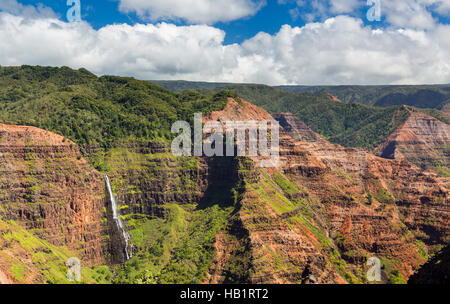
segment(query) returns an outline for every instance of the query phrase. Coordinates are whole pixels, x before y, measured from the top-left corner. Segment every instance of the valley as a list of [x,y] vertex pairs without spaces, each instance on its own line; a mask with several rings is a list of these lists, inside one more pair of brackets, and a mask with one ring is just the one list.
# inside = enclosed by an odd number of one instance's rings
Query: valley
[[[0,281],[16,283],[68,283],[66,260],[77,256],[82,262],[82,282],[126,284],[211,283],[340,284],[367,283],[367,259],[378,257],[382,265],[382,283],[404,283],[449,244],[450,205],[448,167],[449,126],[442,117],[446,112],[434,108],[427,111],[410,106],[376,107],[335,100],[328,95],[297,94],[270,88],[246,87],[213,92],[172,92],[145,81],[112,76],[97,77],[85,70],[23,66],[0,69]],[[193,113],[202,112],[204,121],[278,121],[280,125],[280,164],[271,168],[260,168],[261,157],[176,157],[170,151],[171,124],[179,119],[193,123]],[[271,103],[273,95],[264,95],[265,90],[279,94],[279,103]],[[128,241],[131,254],[123,248]]]

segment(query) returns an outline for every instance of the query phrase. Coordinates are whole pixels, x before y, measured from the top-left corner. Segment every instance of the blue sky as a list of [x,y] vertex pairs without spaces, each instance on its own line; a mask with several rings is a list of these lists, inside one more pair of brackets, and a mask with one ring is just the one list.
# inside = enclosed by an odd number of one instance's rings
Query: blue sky
[[[278,4],[276,0],[270,0],[253,16],[249,16],[235,21],[213,23],[215,27],[222,29],[226,32],[225,41],[226,44],[235,43],[240,43],[246,39],[250,38],[262,31],[273,34],[279,31],[282,25],[286,24],[299,25],[303,25],[306,23],[301,19],[293,20],[289,12],[290,9],[296,7],[295,3],[283,4]],[[94,28],[98,29],[106,25],[116,23],[127,23],[131,25],[138,23],[151,23],[151,21],[140,19],[135,12],[120,12],[118,8],[119,4],[119,0],[81,0],[82,12],[82,19],[90,23]],[[25,5],[35,5],[40,2],[46,6],[51,7],[61,20],[67,21],[66,14],[68,7],[65,0],[21,0],[19,2]],[[185,25],[190,23],[182,20],[169,20],[167,21],[179,25]]]
[[[225,44],[236,43],[240,43],[262,31],[273,35],[279,31],[282,25],[288,24],[294,26],[304,26],[307,22],[305,15],[309,14],[314,10],[311,5],[312,1],[304,1],[304,5],[298,6],[296,1],[285,0],[285,3],[275,0],[266,0],[264,5],[254,16],[246,16],[241,19],[225,22],[212,22],[214,26],[226,32],[225,40]],[[82,19],[89,22],[96,30],[108,24],[121,23],[126,23],[132,25],[138,23],[153,23],[151,21],[141,18],[134,12],[123,12],[119,11],[119,0],[80,0],[81,6]],[[67,21],[66,14],[68,7],[65,0],[20,0],[19,2],[25,5],[35,5],[42,4],[51,8],[61,20]],[[380,22],[369,22],[365,16],[370,6],[364,0],[360,0],[360,7],[347,15],[360,17],[365,24],[369,24],[375,27],[385,27],[389,25],[383,15]],[[450,17],[440,15],[432,12],[433,17],[441,23],[449,23]],[[163,18],[153,22],[164,21],[179,25],[191,24],[183,20],[168,20]],[[336,13],[330,13],[325,16],[319,16],[313,21],[319,21],[324,18],[339,15]],[[298,8],[298,16],[294,17],[290,12]]]
[[[98,74],[115,74],[145,79],[174,79],[265,83],[270,84],[395,84],[450,83],[450,56],[448,50],[450,46],[450,0],[372,0],[371,6],[364,0],[81,0],[81,22],[69,23],[65,15],[69,7],[64,0],[0,0],[0,40],[5,41],[0,59],[1,65],[36,64],[87,68]],[[381,22],[368,21],[366,13],[376,3],[380,4]]]

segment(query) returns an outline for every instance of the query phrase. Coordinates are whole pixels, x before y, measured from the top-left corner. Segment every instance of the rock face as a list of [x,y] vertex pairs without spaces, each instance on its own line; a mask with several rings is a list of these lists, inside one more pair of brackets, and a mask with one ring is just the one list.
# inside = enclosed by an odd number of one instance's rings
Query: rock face
[[104,262],[104,254],[102,246],[104,229],[102,225],[103,211],[105,200],[103,179],[82,157],[76,145],[56,134],[32,127],[11,126],[0,124],[0,216],[1,220],[13,220],[36,235],[56,246],[65,246],[76,253],[85,265],[100,264]]
[[[184,282],[195,277],[205,283],[366,283],[367,259],[378,257],[383,265],[383,282],[404,282],[424,264],[430,251],[448,245],[450,228],[449,179],[413,165],[406,156],[398,159],[385,159],[363,150],[334,145],[321,138],[289,112],[272,116],[262,109],[242,100],[229,99],[225,109],[205,116],[203,121],[279,121],[282,128],[280,132],[280,163],[274,168],[259,168],[261,157],[176,157],[172,155],[168,144],[126,141],[108,152],[109,177],[122,216],[136,249],[136,263],[126,264],[117,276],[123,282]],[[77,252],[82,260],[92,264],[106,263],[114,264],[124,260],[119,256],[111,223],[111,210],[106,198],[104,177],[90,167],[74,144],[55,134],[31,127],[0,125],[0,219],[13,220],[32,233],[57,246],[64,245]],[[440,143],[448,141],[448,129],[429,118],[419,115],[405,124],[401,133],[412,132],[415,142],[399,135],[394,142],[408,151],[407,146],[415,143],[418,154],[432,146],[435,152]],[[0,280],[7,280],[0,255]],[[0,238],[0,248],[9,242]],[[137,275],[129,268],[140,268]],[[3,224],[1,229],[8,230],[8,224]]]
[[[252,172],[252,178],[246,178],[246,185],[241,204],[240,218],[243,228],[248,231],[252,256],[252,274],[249,281],[259,283],[294,283],[301,282],[336,283],[365,281],[365,263],[369,257],[377,257],[381,259],[386,270],[385,279],[393,281],[399,276],[403,282],[425,261],[428,248],[448,243],[450,211],[449,204],[448,180],[430,172],[425,172],[405,160],[390,160],[378,157],[361,149],[346,148],[331,144],[321,139],[290,114],[275,115],[283,127],[280,139],[281,164],[276,168],[262,169],[254,166],[258,159],[254,158],[253,165],[249,164],[246,171]],[[221,117],[235,117],[226,111],[210,116],[222,122]],[[220,245],[222,257],[227,251],[222,240]],[[267,115],[260,112],[260,119],[267,119]],[[240,111],[245,112],[245,102]],[[305,137],[309,142],[299,140]],[[240,112],[233,108],[233,113]]]
[[12,282],[0,269],[0,284],[12,284]]
[[393,133],[389,136],[385,142],[375,149],[375,154],[387,159],[404,159],[418,166],[423,169],[434,169],[446,171],[444,173],[449,174],[448,169],[450,165],[450,126],[432,117],[420,112],[409,110],[411,114],[408,120]]
[[292,138],[298,141],[309,142],[314,142],[322,140],[319,135],[311,130],[305,123],[291,113],[280,113],[275,115],[274,113],[273,118],[279,122],[281,127],[283,127],[284,131],[288,133]]
[[442,112],[447,113],[445,114],[450,114],[450,103],[446,104],[442,109]]

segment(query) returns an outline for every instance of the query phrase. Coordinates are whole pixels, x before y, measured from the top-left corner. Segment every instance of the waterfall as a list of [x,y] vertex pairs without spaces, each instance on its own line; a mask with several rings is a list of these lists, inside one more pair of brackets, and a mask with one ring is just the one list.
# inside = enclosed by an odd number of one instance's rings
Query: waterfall
[[126,231],[123,223],[121,218],[120,217],[120,213],[118,209],[115,197],[112,191],[109,179],[107,175],[105,175],[106,184],[109,195],[113,215],[113,219],[116,224],[119,231],[122,235],[125,244],[124,249],[125,257],[126,261],[132,258],[132,252],[131,247],[129,243],[131,237],[130,236]]

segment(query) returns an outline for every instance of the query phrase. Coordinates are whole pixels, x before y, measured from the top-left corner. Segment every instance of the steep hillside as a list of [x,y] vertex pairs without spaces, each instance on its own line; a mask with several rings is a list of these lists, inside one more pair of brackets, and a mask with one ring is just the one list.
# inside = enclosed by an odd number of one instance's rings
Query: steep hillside
[[118,141],[129,139],[133,140],[137,139],[167,141],[172,137],[170,130],[172,123],[180,119],[190,121],[195,112],[207,113],[213,110],[220,110],[225,106],[227,94],[223,92],[206,96],[196,93],[176,94],[150,83],[129,78],[110,76],[97,77],[84,69],[75,70],[65,67],[60,68],[32,66],[0,67],[0,122],[11,124],[34,126],[60,134],[77,143],[84,154],[97,169],[105,172],[104,155]]
[[[197,283],[201,282],[306,283],[348,283],[365,282],[366,259],[375,255],[383,262],[384,280],[395,283],[403,282],[427,260],[428,252],[449,243],[448,180],[426,173],[404,161],[382,159],[360,149],[345,148],[331,144],[316,135],[292,115],[282,114],[277,116],[286,130],[281,134],[281,161],[279,167],[264,169],[258,167],[260,158],[235,158],[231,157],[201,158],[173,157],[165,142],[123,141],[109,151],[105,162],[110,169],[108,174],[134,248],[133,258],[122,265],[115,265],[109,255],[114,255],[114,237],[107,224],[111,221],[102,178],[90,168],[77,151],[77,146],[55,134],[31,127],[3,126],[4,159],[3,168],[10,168],[7,174],[2,175],[3,188],[12,189],[15,200],[4,199],[2,203],[2,249],[0,253],[0,270],[3,279],[18,282],[64,282],[64,261],[68,256],[84,254],[82,261],[102,257],[114,274],[113,283]],[[242,100],[228,99],[226,109],[205,116],[204,120],[273,120],[267,112]],[[107,268],[84,269],[86,282],[102,282],[113,278]],[[304,138],[309,141],[298,141],[288,134]],[[68,252],[60,246],[65,245],[75,251]],[[65,228],[57,235],[55,227]]]
[[32,127],[13,126],[0,124],[0,164],[1,168],[0,183],[1,194],[0,199],[0,217],[4,220],[13,220],[21,224],[26,228],[33,231],[39,236],[58,246],[66,246],[71,249],[79,252],[79,256],[87,263],[102,263],[102,209],[104,205],[104,183],[100,175],[92,169],[89,165],[81,156],[76,145],[61,136]]
[[[293,93],[300,94],[312,94],[319,95],[328,93],[336,97],[343,102],[380,106],[408,105],[423,108],[432,108],[441,109],[450,102],[450,84],[445,85],[405,85],[355,86],[351,85],[333,86],[304,86],[298,85],[273,87]],[[181,92],[189,90],[194,90],[202,92],[228,87],[247,86],[243,84],[221,83],[198,82],[178,81],[150,81],[174,92]]]
[[[336,98],[328,93],[319,94],[309,93],[298,94],[277,88],[261,85],[229,85],[212,88],[212,83],[206,89],[193,83],[193,88],[203,92],[209,92],[221,89],[233,90],[241,97],[263,108],[272,114],[283,112],[290,112],[303,121],[313,130],[328,140],[334,143],[352,147],[361,147],[369,150],[381,143],[399,126],[406,120],[408,112],[401,112],[402,115],[394,115],[398,112],[399,106],[384,108],[368,106],[354,103],[338,102]],[[178,90],[178,82],[156,82],[170,89]],[[183,89],[188,85],[183,83]]]
[[408,284],[437,284],[448,285],[450,282],[450,246],[447,246],[441,251],[432,258],[425,264],[409,279]]
[[393,159],[405,159],[424,169],[433,169],[450,178],[450,172],[448,168],[450,167],[450,125],[442,122],[421,112],[418,112],[413,109],[406,109],[412,113],[406,122],[401,125],[394,133],[390,135],[384,143],[375,149],[375,153],[381,157]]
[[[308,142],[295,141],[288,133],[283,133],[281,141],[281,165],[276,169],[261,169],[256,166],[258,159],[244,161],[244,190],[241,195],[239,216],[242,227],[248,231],[250,242],[247,246],[251,253],[249,272],[249,281],[254,282],[298,283],[303,282],[336,283],[365,281],[364,264],[368,257],[375,256],[381,258],[385,272],[385,280],[392,282],[403,282],[426,260],[428,249],[448,243],[449,213],[448,179],[442,179],[431,173],[424,173],[407,162],[386,160],[359,149],[344,148],[330,144],[321,139]],[[232,238],[220,235],[215,258],[218,266],[214,267],[210,281],[216,282],[228,272],[219,265],[227,265],[227,255],[233,253],[236,245]],[[289,134],[297,134],[303,132],[294,128],[301,123],[294,122],[291,116],[284,121],[291,121]],[[225,111],[211,117],[218,119],[231,115]]]
[[[240,96],[266,109],[271,113],[290,112],[303,121],[316,132],[333,143],[351,147],[360,147],[370,150],[383,143],[391,133],[406,121],[410,113],[400,106],[404,104],[422,108],[416,110],[427,114],[445,123],[450,125],[450,117],[446,111],[450,96],[450,85],[430,86],[347,86],[325,87],[286,86],[277,88],[260,85],[198,83],[171,81],[158,81],[157,83],[171,90],[178,91],[193,89],[204,92],[213,91],[219,88],[225,88],[236,91]],[[389,108],[365,107],[360,104],[376,105]]]
[[[83,266],[102,265],[108,261],[107,227],[103,224],[105,200],[104,195],[104,182],[100,175],[84,160],[75,144],[56,134],[33,127],[26,127],[0,124],[0,257],[0,272],[11,282],[37,283],[52,282],[56,283],[68,282],[66,278],[67,268],[64,263],[72,256],[81,259]],[[96,274],[86,268],[82,279],[87,282],[101,282],[102,274]],[[108,268],[98,268],[107,276],[109,272]],[[92,276],[98,276],[98,280]]]
[[309,93],[320,94],[328,92],[336,96],[341,100],[347,102],[379,106],[408,105],[423,108],[433,108],[440,109],[450,101],[450,85],[420,85],[416,86],[320,86],[316,87],[302,86],[284,86],[278,87],[294,93]]
[[[298,95],[268,87],[244,86],[241,91],[258,99],[269,111],[241,99],[229,91],[206,95],[193,92],[175,94],[154,85],[132,79],[108,76],[98,78],[86,71],[25,66],[20,68],[1,68],[0,86],[1,100],[0,120],[11,124],[0,124],[0,280],[16,282],[64,282],[67,256],[79,256],[85,266],[83,279],[87,282],[142,283],[367,283],[365,262],[371,257],[378,257],[383,263],[383,282],[404,283],[432,254],[449,243],[449,179],[421,169],[405,160],[380,158],[362,149],[334,145],[325,139],[356,133],[357,144],[369,146],[384,139],[414,114],[397,106],[387,109],[348,104],[334,100],[328,95]],[[192,121],[193,113],[202,111],[204,121],[273,121],[271,113],[281,109],[292,109],[296,115],[284,113],[274,116],[282,124],[280,162],[276,168],[260,168],[261,157],[175,157],[170,151],[171,123],[180,119]],[[133,256],[124,263],[123,250],[103,174],[108,175],[126,232],[130,234]],[[264,90],[283,96],[278,104],[270,101]],[[10,123],[37,125],[47,130],[18,126]],[[320,136],[308,127],[309,123],[322,130]],[[311,119],[306,124],[299,120],[299,115]]]

